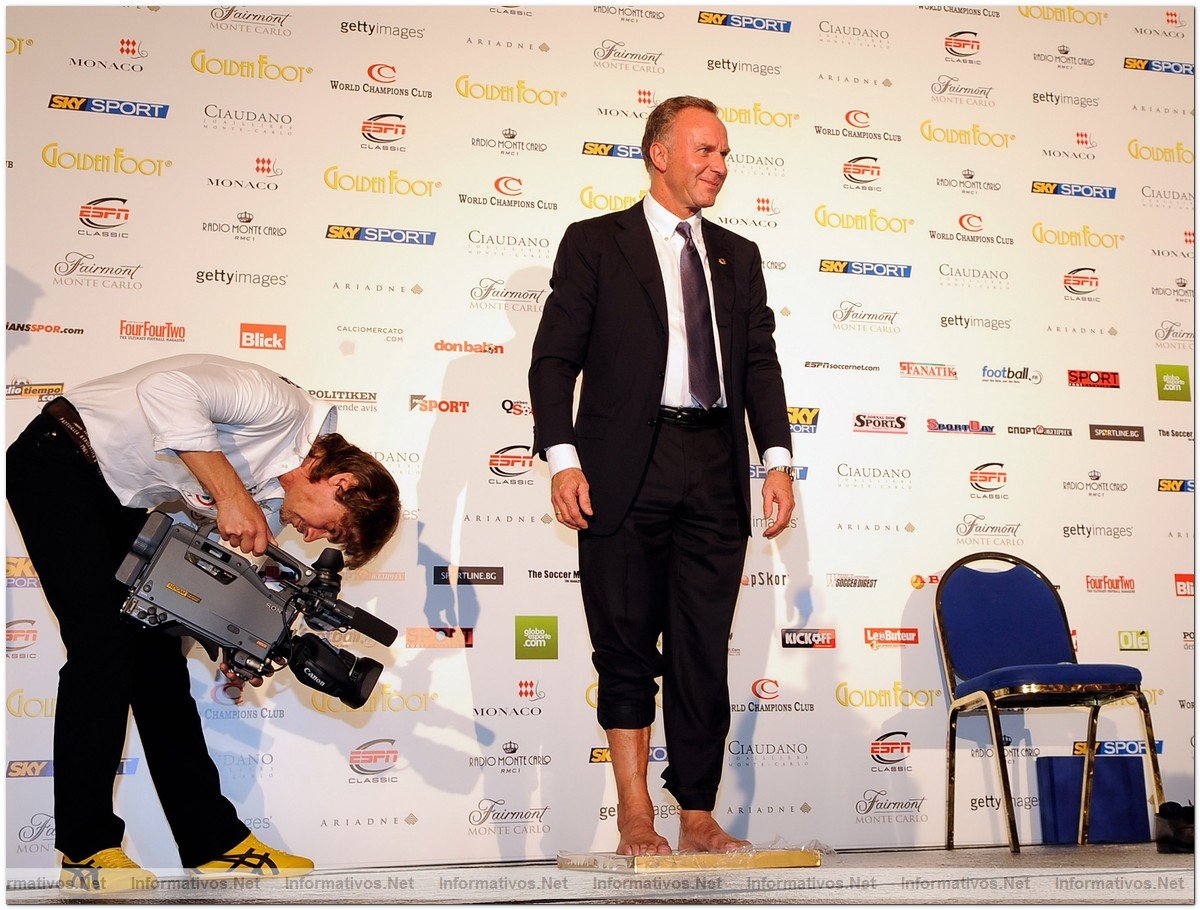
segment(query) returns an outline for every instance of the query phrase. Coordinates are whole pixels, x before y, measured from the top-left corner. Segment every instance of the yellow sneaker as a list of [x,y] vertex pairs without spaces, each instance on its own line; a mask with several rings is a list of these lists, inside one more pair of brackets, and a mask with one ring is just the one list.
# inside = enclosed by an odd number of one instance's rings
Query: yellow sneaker
[[66,889],[106,893],[136,890],[151,891],[157,887],[158,881],[154,874],[136,864],[119,846],[99,851],[79,862],[71,861],[64,853],[59,885]]
[[222,855],[197,867],[193,872],[204,877],[259,876],[268,877],[281,877],[303,875],[313,870],[315,864],[310,859],[267,846],[251,833],[241,842]]

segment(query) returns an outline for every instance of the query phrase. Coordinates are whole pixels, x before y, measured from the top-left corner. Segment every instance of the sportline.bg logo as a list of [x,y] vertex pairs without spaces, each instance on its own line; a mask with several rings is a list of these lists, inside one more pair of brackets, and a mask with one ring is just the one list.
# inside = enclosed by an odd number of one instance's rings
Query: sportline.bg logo
[[240,329],[240,336],[239,347],[245,349],[286,350],[286,325],[262,324],[242,323]]

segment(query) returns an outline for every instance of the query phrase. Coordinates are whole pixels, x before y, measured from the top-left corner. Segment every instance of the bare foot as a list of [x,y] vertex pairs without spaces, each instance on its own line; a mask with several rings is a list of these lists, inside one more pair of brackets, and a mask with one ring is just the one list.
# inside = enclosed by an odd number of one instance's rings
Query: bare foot
[[620,855],[629,856],[668,854],[672,852],[667,840],[656,833],[653,824],[653,816],[651,812],[641,813],[630,813],[628,817],[623,817],[623,813],[618,809],[618,826],[620,841],[616,852]]
[[726,853],[733,852],[743,847],[751,846],[749,841],[735,838],[724,831],[709,812],[697,810],[682,810],[679,844],[679,852],[701,852]]

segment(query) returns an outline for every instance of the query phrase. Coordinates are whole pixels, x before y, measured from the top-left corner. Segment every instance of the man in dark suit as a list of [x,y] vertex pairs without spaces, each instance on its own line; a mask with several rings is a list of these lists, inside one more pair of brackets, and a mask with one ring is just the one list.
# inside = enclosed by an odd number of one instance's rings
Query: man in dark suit
[[[751,523],[747,419],[767,471],[762,493],[765,536],[772,539],[788,526],[794,505],[784,387],[773,341],[774,317],[768,306],[757,245],[699,217],[702,209],[713,205],[726,177],[727,133],[711,101],[684,95],[661,103],[648,118],[641,152],[650,176],[650,194],[630,209],[570,225],[558,249],[548,298],[533,347],[529,379],[535,422],[535,450],[550,462],[553,507],[560,523],[579,532],[581,588],[598,676],[598,721],[607,733],[618,791],[619,854],[670,853],[670,846],[656,831],[646,777],[658,676],[663,680],[664,725],[669,764],[662,777],[681,809],[679,851],[722,852],[746,845],[723,831],[712,816],[730,721],[726,652]],[[572,416],[576,379],[583,374],[578,413]]]

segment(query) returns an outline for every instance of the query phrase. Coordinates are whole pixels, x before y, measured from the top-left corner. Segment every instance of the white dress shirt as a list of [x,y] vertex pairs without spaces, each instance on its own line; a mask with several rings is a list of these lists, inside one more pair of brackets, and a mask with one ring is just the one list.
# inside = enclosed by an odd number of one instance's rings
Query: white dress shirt
[[272,520],[284,493],[276,478],[300,465],[317,436],[336,431],[337,409],[313,399],[308,393],[277,374],[257,365],[212,355],[191,354],[162,359],[67,389],[65,396],[81,415],[104,478],[123,505],[143,509],[180,499],[193,511],[211,518],[217,513],[213,501],[176,453],[182,451],[223,451],[254,499]]

